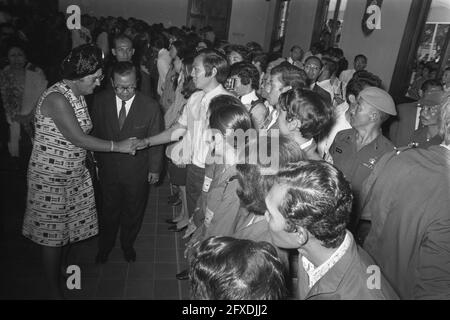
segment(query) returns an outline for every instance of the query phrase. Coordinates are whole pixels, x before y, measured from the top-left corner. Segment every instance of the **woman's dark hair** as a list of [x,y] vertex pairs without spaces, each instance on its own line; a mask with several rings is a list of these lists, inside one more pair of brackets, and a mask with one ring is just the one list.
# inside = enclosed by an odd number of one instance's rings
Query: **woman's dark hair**
[[99,70],[103,68],[103,54],[101,49],[94,45],[90,44],[87,44],[76,47],[70,53],[63,61],[61,65],[62,73],[62,78],[69,80],[77,80],[93,74]]
[[229,237],[212,237],[205,240],[196,247],[194,253],[194,259],[190,271],[191,298],[195,300],[267,300],[284,299],[287,295],[284,274],[284,267],[278,256],[276,249],[269,242],[257,242]]
[[225,50],[227,57],[233,52],[235,52],[239,54],[243,59],[244,61],[248,61],[250,52],[248,48],[244,46],[240,45],[232,44],[233,45],[228,45],[225,49]]
[[[237,176],[240,186],[237,192],[241,205],[250,213],[258,215],[264,215],[266,211],[265,197],[273,184],[277,171],[271,171],[271,164],[265,163],[260,159],[260,154],[268,154],[271,158],[272,143],[278,143],[278,158],[279,168],[285,167],[288,163],[301,161],[306,159],[304,152],[298,146],[297,142],[288,137],[281,136],[277,139],[272,139],[262,136],[258,136],[256,141],[249,141],[246,150],[246,158],[250,157],[250,153],[256,144],[257,163],[251,163],[247,158],[244,164],[237,164]],[[266,141],[262,141],[262,139],[269,139]],[[262,147],[266,150],[261,150]]]
[[191,55],[192,55],[192,50],[188,47],[187,46],[184,41],[179,40],[175,40],[171,45],[171,46],[175,47],[175,48],[177,52],[177,56],[182,60],[184,60],[186,56]]
[[239,99],[230,95],[219,95],[211,100],[209,107],[210,116],[209,119],[210,128],[218,130],[225,136],[227,130],[236,130],[241,129],[245,132],[249,129],[253,129],[251,116]]
[[252,63],[256,63],[255,64],[259,62],[261,67],[261,70],[264,72],[266,72],[268,64],[268,58],[267,54],[263,53],[259,53],[255,55],[254,55],[252,59]]
[[250,53],[257,52],[262,52],[263,50],[262,46],[258,43],[253,41],[246,43],[246,47]]
[[[192,77],[189,71],[188,71],[184,81],[183,83],[183,87],[181,91],[181,94],[185,97],[183,98],[187,99],[195,92],[199,90],[196,87]],[[182,59],[184,67],[188,70],[192,69],[192,65],[194,60],[194,55],[190,54],[191,55],[187,55],[184,59]]]
[[302,162],[290,164],[287,168],[280,171],[277,176],[277,183],[288,187],[287,192],[279,209],[280,213],[285,217],[287,224],[285,231],[290,232],[296,232],[300,226],[307,230],[327,248],[337,248],[344,240],[346,233],[346,228],[351,210],[353,197],[351,188],[349,183],[344,177],[343,173],[332,165],[324,161],[300,161]]
[[245,85],[251,84],[251,88],[255,90],[259,89],[259,78],[260,74],[256,67],[250,62],[243,61],[233,64],[230,68],[230,73],[229,77],[235,76],[239,77],[242,84]]
[[311,139],[326,134],[331,127],[333,120],[333,114],[331,106],[317,93],[308,89],[294,88],[281,94],[279,100],[279,104],[281,109],[287,112],[286,118],[287,122],[296,119],[300,121],[301,125],[299,130],[303,137],[307,139]]

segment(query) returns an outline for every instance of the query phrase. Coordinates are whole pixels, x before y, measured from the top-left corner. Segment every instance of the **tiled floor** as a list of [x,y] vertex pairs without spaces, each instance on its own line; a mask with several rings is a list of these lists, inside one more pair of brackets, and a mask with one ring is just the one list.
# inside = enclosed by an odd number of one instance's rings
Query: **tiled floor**
[[[173,216],[174,212],[172,207],[167,204],[167,197],[171,192],[167,183],[157,187],[151,188],[143,225],[135,245],[137,256],[137,261],[133,263],[125,263],[118,241],[109,258],[108,264],[96,265],[94,261],[97,249],[97,237],[73,245],[69,255],[69,263],[80,266],[81,273],[81,289],[65,290],[66,299],[188,299],[189,295],[188,282],[175,280],[175,274],[184,269],[186,265],[183,256],[184,241],[181,233],[177,234],[167,230],[168,226],[163,220]],[[2,171],[1,176],[1,186],[2,194],[0,222],[0,299],[45,299],[47,295],[47,288],[40,260],[40,247],[20,235],[25,201],[24,188],[24,177],[12,172]]]

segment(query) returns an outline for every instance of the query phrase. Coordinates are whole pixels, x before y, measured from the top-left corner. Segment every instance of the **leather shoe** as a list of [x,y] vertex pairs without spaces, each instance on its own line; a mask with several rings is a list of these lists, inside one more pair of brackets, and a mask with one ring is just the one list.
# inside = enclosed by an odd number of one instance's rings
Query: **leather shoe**
[[124,250],[124,259],[128,262],[135,262],[136,260],[136,251],[132,248],[130,249]]
[[181,272],[176,274],[176,278],[179,280],[188,280],[189,278],[189,271],[186,269],[182,271]]
[[108,260],[109,253],[101,252],[99,251],[96,256],[95,260],[96,264],[105,264]]
[[165,222],[169,224],[175,224],[178,222],[176,222],[172,219],[166,219]]
[[176,232],[180,232],[184,231],[187,227],[187,225],[181,228],[177,228],[177,225],[173,225],[169,227],[168,230],[171,231]]

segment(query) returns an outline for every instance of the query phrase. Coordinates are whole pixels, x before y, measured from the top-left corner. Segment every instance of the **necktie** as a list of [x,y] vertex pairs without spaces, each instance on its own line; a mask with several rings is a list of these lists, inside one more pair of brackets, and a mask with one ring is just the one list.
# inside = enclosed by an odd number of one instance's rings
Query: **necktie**
[[120,130],[121,130],[124,124],[126,117],[126,109],[125,107],[126,101],[123,101],[122,99],[122,105],[121,109],[119,113],[119,126]]

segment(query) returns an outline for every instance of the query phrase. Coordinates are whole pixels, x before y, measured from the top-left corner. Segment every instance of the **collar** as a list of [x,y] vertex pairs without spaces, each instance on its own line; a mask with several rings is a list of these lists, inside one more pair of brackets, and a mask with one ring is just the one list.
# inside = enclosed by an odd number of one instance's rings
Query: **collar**
[[311,146],[313,142],[313,138],[310,139],[310,140],[306,142],[301,145],[300,144],[300,149],[303,150],[304,150]]
[[440,146],[445,148],[450,151],[450,145],[447,145],[443,143],[441,144],[440,145]]
[[223,94],[229,94],[229,92],[225,90],[221,84],[220,84],[217,86],[212,90],[207,93],[204,93],[204,95],[202,99],[202,102],[208,102],[208,104],[210,100],[216,96]]
[[308,275],[309,279],[309,288],[311,289],[330,269],[334,267],[339,260],[343,257],[352,244],[352,239],[347,230],[344,240],[337,250],[322,264],[316,268],[307,258],[303,256],[301,257],[303,266]]
[[254,101],[258,100],[258,98],[255,91],[256,90],[252,90],[251,92],[245,95],[240,98],[241,102],[245,105],[249,105]]
[[[129,111],[134,100],[136,96],[136,93],[133,97],[125,102],[126,113],[128,116]],[[122,99],[121,99],[116,95],[115,94],[116,101],[117,111],[119,115],[122,104]]]
[[327,79],[320,82],[315,83],[323,88],[325,86],[330,87],[332,86],[331,81],[331,79]]
[[294,62],[292,58],[292,57],[289,56],[287,59],[287,63],[288,62],[291,64],[295,63]]

